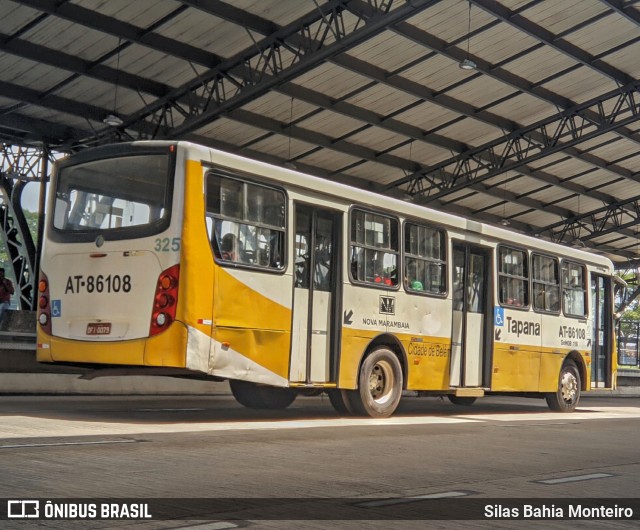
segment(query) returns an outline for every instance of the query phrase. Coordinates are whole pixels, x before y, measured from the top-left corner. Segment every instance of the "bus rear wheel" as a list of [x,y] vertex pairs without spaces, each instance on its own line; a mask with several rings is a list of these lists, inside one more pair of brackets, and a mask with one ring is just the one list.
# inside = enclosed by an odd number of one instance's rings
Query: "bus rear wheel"
[[452,404],[462,406],[470,406],[474,404],[476,400],[476,397],[466,397],[451,395],[446,395]]
[[387,348],[379,348],[366,357],[361,367],[358,379],[358,389],[354,391],[348,391],[344,394],[348,396],[350,408],[355,415],[367,416],[378,418],[383,418],[391,416],[398,406],[402,394],[403,382],[402,368],[396,355]]
[[557,412],[573,412],[579,402],[581,389],[581,380],[579,371],[574,361],[568,359],[563,365],[559,375],[558,388],[556,392],[545,394],[545,398],[550,409]]
[[296,393],[291,389],[261,385],[245,381],[235,380],[230,380],[229,383],[231,391],[235,399],[242,405],[248,408],[268,410],[277,410],[284,409],[293,403],[296,397]]
[[348,396],[347,391],[339,389],[328,389],[327,392],[331,404],[336,412],[341,416],[348,416],[353,414],[352,410],[350,409],[350,405]]

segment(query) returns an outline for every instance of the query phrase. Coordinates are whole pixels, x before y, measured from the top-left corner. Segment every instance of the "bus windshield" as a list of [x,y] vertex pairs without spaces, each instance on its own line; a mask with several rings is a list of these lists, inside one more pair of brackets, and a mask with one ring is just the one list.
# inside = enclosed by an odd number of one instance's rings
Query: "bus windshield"
[[75,240],[95,237],[97,231],[113,239],[151,235],[162,230],[168,226],[170,213],[172,174],[169,155],[147,154],[95,160],[61,168],[57,181],[52,215],[54,232],[63,240]]

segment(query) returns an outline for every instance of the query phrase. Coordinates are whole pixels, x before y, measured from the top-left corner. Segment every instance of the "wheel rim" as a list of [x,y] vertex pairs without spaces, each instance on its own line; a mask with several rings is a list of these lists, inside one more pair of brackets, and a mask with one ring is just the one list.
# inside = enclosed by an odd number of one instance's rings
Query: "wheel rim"
[[372,398],[377,404],[382,404],[388,401],[392,396],[395,383],[395,378],[393,368],[389,362],[382,360],[373,365],[369,378],[369,390]]
[[573,372],[568,370],[563,372],[560,384],[560,391],[562,399],[568,404],[572,404],[576,399],[578,392],[578,383],[577,378]]

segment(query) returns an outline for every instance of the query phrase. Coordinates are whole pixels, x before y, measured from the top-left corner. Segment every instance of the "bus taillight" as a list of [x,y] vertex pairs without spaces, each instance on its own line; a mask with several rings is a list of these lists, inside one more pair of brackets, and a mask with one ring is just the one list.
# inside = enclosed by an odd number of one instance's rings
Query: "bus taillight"
[[158,279],[155,295],[150,330],[150,335],[152,336],[159,333],[168,327],[175,319],[177,303],[179,276],[179,265],[175,265],[161,273]]
[[41,277],[38,284],[38,309],[39,307],[38,321],[43,331],[48,334],[52,334],[51,327],[51,311],[49,301],[50,301],[48,280],[45,274],[41,272]]

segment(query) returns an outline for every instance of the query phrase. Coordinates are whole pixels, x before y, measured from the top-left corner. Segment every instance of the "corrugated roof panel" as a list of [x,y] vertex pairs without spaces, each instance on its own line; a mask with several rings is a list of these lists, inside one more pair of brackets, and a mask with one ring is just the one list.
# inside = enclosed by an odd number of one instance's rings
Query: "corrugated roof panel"
[[344,168],[352,165],[362,159],[345,153],[341,153],[324,149],[319,149],[321,150],[314,151],[305,156],[300,158],[300,162],[311,165],[323,168],[331,172],[339,172]]
[[295,83],[317,91],[329,97],[339,99],[356,89],[372,82],[365,77],[330,63],[323,63],[309,72],[296,78]]
[[508,62],[501,67],[505,70],[519,76],[534,84],[557,74],[576,65],[576,61],[565,54],[548,47],[540,46],[516,60]]
[[[468,43],[469,54],[479,57],[491,64],[495,65],[509,60],[513,56],[533,47],[537,44],[536,40],[518,29],[504,22],[500,22],[471,37]],[[468,42],[464,41],[457,46],[466,51]],[[472,22],[472,33],[474,30],[474,26]]]
[[533,4],[531,8],[523,11],[522,16],[538,25],[541,25],[550,32],[554,34],[558,34],[568,30],[586,20],[592,17],[603,14],[607,9],[606,5],[596,0],[564,0],[561,2],[541,2]]
[[514,93],[513,88],[490,77],[485,75],[472,78],[467,82],[450,90],[444,91],[447,95],[471,105],[476,108],[489,106],[497,100]]
[[302,2],[298,0],[233,0],[233,6],[282,25],[288,24],[296,20],[317,7],[312,2]]
[[603,185],[607,183],[612,183],[627,180],[621,176],[602,169],[591,170],[572,179],[572,182],[588,189],[593,189],[607,193],[609,192],[604,191]]
[[294,122],[305,116],[317,110],[319,108],[298,99],[293,99],[286,95],[276,92],[269,92],[242,106],[243,109],[260,114],[287,124]]
[[485,194],[474,190],[466,190],[466,193],[458,195],[453,202],[449,202],[451,198],[447,197],[447,207],[458,207],[467,208],[475,212],[480,211],[487,212],[497,216],[502,217],[503,211],[503,205],[497,206],[499,202]]
[[[580,143],[577,147],[582,151],[589,151],[589,152],[602,149],[604,153],[608,152],[610,156],[614,159],[632,152],[633,152],[634,145],[637,150],[637,143],[614,131],[602,134],[590,140]],[[619,152],[621,153],[620,155],[616,154]],[[630,144],[631,148],[630,149],[628,144]]]
[[133,25],[145,28],[150,26],[176,9],[180,7],[180,3],[173,0],[153,0],[153,2],[132,2],[129,0],[73,0],[72,2],[83,7],[114,18]]
[[546,205],[553,204],[558,204],[564,201],[569,196],[573,195],[572,191],[563,188],[557,187],[546,188],[541,182],[540,189],[537,191],[533,191],[528,194],[527,197],[538,201]]
[[380,164],[373,162],[366,162],[355,167],[343,171],[344,174],[366,179],[381,184],[392,182],[404,176],[404,172],[400,169],[396,169]]
[[26,6],[16,4],[16,3],[10,0],[5,0],[0,3],[0,20],[2,20],[2,34],[11,35],[15,32],[34,20],[42,13]]
[[562,162],[566,159],[568,155],[561,152],[556,152],[558,153],[551,154],[539,159],[528,162],[527,165],[530,169],[538,169],[551,174],[555,174],[555,167],[558,163]]
[[[190,9],[177,16],[174,20],[158,29],[157,33],[202,49],[208,52],[213,53],[223,58],[228,58],[254,45],[254,42],[249,34],[234,24],[223,20],[203,11],[196,9]],[[262,37],[258,36],[258,41]]]
[[364,122],[340,115],[333,112],[325,110],[306,119],[298,124],[302,128],[315,132],[326,135],[332,138],[339,138],[352,132],[364,126]]
[[632,39],[638,38],[638,26],[626,18],[616,13],[612,13],[601,17],[593,23],[565,36],[564,39],[594,56],[605,53],[609,50]]
[[574,72],[546,82],[543,86],[548,89],[578,104],[597,98],[617,88],[617,84],[613,81],[599,73],[585,67],[583,67],[579,77]]
[[346,100],[349,103],[369,110],[380,116],[388,116],[409,105],[413,104],[418,100],[414,97],[410,95],[383,84],[378,84]]
[[[52,122],[52,123],[61,124],[90,132],[90,127],[85,118],[80,116],[76,116],[36,106],[28,106],[20,109],[20,114],[23,116],[27,116]],[[99,127],[104,127],[104,124],[98,123],[100,124],[93,124]]]
[[636,79],[640,77],[640,63],[637,59],[640,54],[640,42],[635,42],[613,53],[606,56],[606,62],[625,72],[632,77]]
[[113,112],[117,114],[130,114],[139,110],[144,107],[144,103],[137,92],[127,88],[119,87],[116,92],[113,85],[94,79],[82,78],[73,81],[69,84],[65,86],[64,92],[58,94],[68,98],[103,108],[108,112]]
[[544,184],[539,180],[533,177],[519,174],[515,172],[517,176],[510,178],[506,181],[504,180],[504,176],[502,176],[502,182],[496,182],[484,181],[483,184],[487,186],[493,184],[492,191],[497,197],[503,197],[507,194],[515,194],[517,197],[522,196],[528,196],[532,193],[538,191]]
[[538,210],[534,210],[529,212],[523,213],[517,217],[517,221],[531,225],[532,227],[541,228],[554,224],[563,220],[560,216],[547,212],[542,212]]
[[425,56],[428,52],[425,47],[415,43],[396,33],[390,30],[387,30],[367,40],[361,44],[349,50],[348,55],[365,61],[379,68],[392,72],[403,68],[405,65]]
[[487,109],[494,114],[500,115],[505,117],[524,127],[529,126],[558,113],[558,108],[538,97],[524,93],[515,93],[514,97],[511,97],[504,101]]
[[572,196],[566,198],[561,204],[564,208],[567,208],[579,215],[602,207],[603,203],[600,201],[584,195]]
[[50,16],[23,34],[20,38],[34,44],[53,49],[72,56],[77,56],[89,61],[96,61],[118,45],[118,38],[110,36],[96,30],[56,17]]
[[475,74],[459,68],[458,62],[446,57],[442,55],[436,55],[402,72],[402,77],[422,85],[429,90],[436,92],[445,90],[455,83],[469,80]]
[[447,124],[460,118],[459,114],[449,110],[434,103],[429,102],[425,102],[393,117],[403,122],[417,127],[427,132],[434,132],[434,130],[439,129],[443,124]]
[[255,139],[260,138],[266,134],[264,130],[234,121],[224,117],[203,126],[198,130],[198,134],[220,140],[234,145],[243,146]]
[[[591,164],[578,157],[571,156],[564,152],[560,152],[552,157],[546,157],[539,162],[544,163],[544,172],[559,176],[562,179],[568,178],[593,168]],[[539,167],[540,163],[532,163],[530,167],[535,168]]]
[[68,71],[64,70],[32,61],[8,54],[0,53],[0,72],[2,72],[1,81],[19,86],[28,88],[39,91],[44,91],[51,88],[61,81],[67,78],[72,74]]
[[494,21],[495,18],[474,5],[467,2],[462,2],[447,0],[428,9],[410,20],[411,24],[421,29],[438,38],[449,42],[464,38],[467,35],[469,26],[469,7],[471,4],[471,30],[472,32]]
[[5,107],[11,107],[14,105],[19,103],[19,101],[0,96],[0,106]]
[[382,152],[396,147],[409,139],[405,136],[397,134],[375,127],[370,127],[349,137],[347,141],[366,147],[376,152]]
[[107,62],[112,68],[124,71],[177,88],[195,77],[196,75],[191,65],[183,60],[151,49],[143,46],[133,45],[123,51],[119,59],[119,67],[117,56],[113,57]]
[[635,158],[636,163],[640,161],[640,157],[637,156],[640,154],[640,146],[636,143],[621,137],[617,141],[602,144],[598,147],[589,150],[590,153],[605,160],[610,160],[625,167],[625,160],[619,160],[630,156],[632,161],[630,165],[634,165],[633,159]]
[[414,141],[401,146],[389,152],[389,153],[417,163],[426,168],[430,167],[438,163],[451,157],[452,153],[445,149],[434,145],[419,141]]
[[632,157],[621,160],[616,161],[616,165],[617,165],[629,171],[634,174],[640,174],[640,151],[637,151]]
[[264,138],[250,145],[252,149],[272,155],[280,158],[284,161],[294,158],[311,150],[316,147],[314,144],[295,139],[290,139],[285,136],[275,134]]
[[503,132],[493,126],[484,124],[484,123],[467,118],[451,125],[440,131],[438,133],[468,144],[471,146],[480,146],[485,144],[502,136]]
[[633,197],[640,197],[640,183],[628,179],[624,179],[618,182],[609,184],[599,188],[599,191],[610,194],[620,200],[624,200]]

